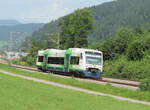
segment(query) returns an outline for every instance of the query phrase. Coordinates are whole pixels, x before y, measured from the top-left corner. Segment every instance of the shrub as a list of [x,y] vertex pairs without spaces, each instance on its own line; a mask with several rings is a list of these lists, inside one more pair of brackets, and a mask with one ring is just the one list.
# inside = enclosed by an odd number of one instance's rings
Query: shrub
[[131,43],[128,49],[127,54],[128,60],[132,61],[141,60],[143,58],[144,54],[144,47],[141,41],[136,41],[132,43]]
[[104,76],[109,76],[113,77],[122,78],[122,72],[125,66],[125,60],[126,59],[122,58],[116,61],[108,61],[104,62],[104,69],[103,70]]
[[20,64],[20,65],[27,66],[27,63],[25,61],[21,61]]
[[150,77],[150,68],[149,70],[150,64],[150,55],[147,53],[146,57],[145,55],[144,58],[140,61],[128,61],[125,56],[123,56],[117,60],[111,61],[105,61],[104,63],[103,76],[109,76],[119,78],[124,78],[134,80],[138,80],[148,78]]
[[12,63],[26,66],[35,66],[36,62],[36,58],[34,58],[30,56],[27,56],[23,57],[19,59],[14,59],[13,58]]
[[138,39],[130,44],[128,48],[127,53],[128,60],[133,61],[137,60],[141,60],[146,52],[150,50],[150,36],[145,36],[147,37],[142,38],[142,40]]
[[27,57],[22,57],[21,61],[25,62],[29,65],[35,65],[36,63],[36,58],[34,58],[30,56],[25,56]]

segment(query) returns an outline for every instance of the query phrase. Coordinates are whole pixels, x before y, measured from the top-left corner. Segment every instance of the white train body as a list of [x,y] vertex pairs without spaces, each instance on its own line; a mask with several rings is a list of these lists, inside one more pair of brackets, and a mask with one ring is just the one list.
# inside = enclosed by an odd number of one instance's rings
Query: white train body
[[103,56],[102,52],[95,50],[89,49],[73,48],[69,48],[71,49],[65,50],[52,49],[42,50],[38,52],[37,63],[36,62],[38,69],[40,69],[45,71],[47,70],[52,71],[69,72],[69,73],[74,72],[81,75],[82,76],[86,77],[99,78],[101,77],[101,75],[103,67]]

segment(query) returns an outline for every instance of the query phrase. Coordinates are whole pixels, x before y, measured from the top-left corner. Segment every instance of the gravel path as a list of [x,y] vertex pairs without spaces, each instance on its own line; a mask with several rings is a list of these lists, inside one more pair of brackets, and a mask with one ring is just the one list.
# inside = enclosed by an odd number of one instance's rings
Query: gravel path
[[68,89],[72,90],[86,93],[95,95],[106,96],[114,98],[118,100],[120,100],[132,102],[141,104],[150,105],[150,102],[141,101],[128,98],[126,98],[122,97],[109,94],[106,94],[102,93],[89,90],[76,87],[66,85],[53,82],[49,81],[47,81],[40,79],[30,77],[16,74],[8,72],[1,70],[0,71],[0,72],[11,76],[18,77],[24,79],[33,81],[42,83],[50,85],[59,87]]

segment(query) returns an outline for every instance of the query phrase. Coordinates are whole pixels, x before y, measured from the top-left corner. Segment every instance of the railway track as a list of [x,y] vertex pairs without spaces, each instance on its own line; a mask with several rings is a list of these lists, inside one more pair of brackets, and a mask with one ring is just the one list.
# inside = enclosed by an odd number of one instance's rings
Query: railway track
[[140,83],[137,81],[131,80],[121,79],[117,78],[113,78],[103,77],[103,81],[114,83],[126,85],[138,87]]
[[[97,80],[86,78],[78,78],[78,79],[89,82],[99,82],[110,83],[113,84],[111,83],[115,84],[124,85],[128,86],[137,87],[139,86],[139,82],[138,81],[128,80],[123,79],[111,78],[103,77],[102,80]],[[38,71],[37,68],[22,66],[13,64],[12,66],[18,68],[28,70],[34,71]],[[70,76],[63,76],[61,77],[66,77],[70,78]],[[61,76],[59,74],[55,74],[57,76]]]
[[[81,81],[93,83],[105,85],[109,83],[110,84],[113,86],[123,88],[127,88],[133,90],[137,90],[139,86],[140,83],[137,81],[122,79],[113,78],[103,77],[102,80],[97,80],[86,78],[76,78],[76,79]],[[37,68],[22,66],[14,64],[10,65],[13,66],[13,67],[21,69],[30,71],[35,72],[39,72],[37,69]],[[62,75],[58,74],[52,74],[55,76],[69,78],[71,78],[71,74],[70,76],[67,76],[63,74],[64,75],[60,74]],[[2,60],[0,60],[1,64],[2,63],[8,64],[6,62],[2,62]],[[45,72],[41,72],[39,73],[45,74]]]

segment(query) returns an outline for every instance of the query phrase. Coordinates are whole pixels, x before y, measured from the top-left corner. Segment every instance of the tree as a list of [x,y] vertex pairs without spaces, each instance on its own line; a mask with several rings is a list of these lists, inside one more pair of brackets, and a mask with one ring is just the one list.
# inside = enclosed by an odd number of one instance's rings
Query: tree
[[73,14],[63,17],[61,21],[60,20],[59,25],[61,28],[60,38],[60,42],[61,48],[65,49],[68,48],[79,47],[77,48],[83,47],[87,47],[88,45],[88,40],[87,38],[88,36],[91,32],[93,28],[93,25],[94,21],[92,17],[91,10],[87,8],[85,8],[81,10],[79,9],[77,9]]
[[36,44],[32,43],[29,50],[29,56],[32,56],[30,57],[35,58],[37,54],[38,50],[38,48],[34,45]]
[[[46,33],[42,41],[38,41],[42,43],[42,46],[41,46],[37,48],[42,49],[53,48],[58,48],[58,33]],[[43,48],[39,48],[41,47],[43,47]]]

